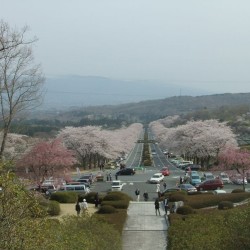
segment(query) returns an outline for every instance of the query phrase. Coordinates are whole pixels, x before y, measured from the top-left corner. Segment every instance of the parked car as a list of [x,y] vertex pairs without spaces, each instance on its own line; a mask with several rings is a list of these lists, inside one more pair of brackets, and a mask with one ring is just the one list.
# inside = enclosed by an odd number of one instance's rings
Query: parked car
[[[77,179],[76,182],[83,184],[85,184],[89,189],[90,187],[91,183],[89,179]],[[69,184],[68,182],[67,185]]]
[[191,164],[193,164],[193,161],[180,161],[177,165],[177,167],[182,169],[183,168]]
[[214,176],[211,172],[208,172],[204,173],[201,179],[202,179],[202,181],[208,180],[212,180],[216,178]]
[[122,191],[122,189],[124,184],[119,180],[116,180],[112,182],[111,189],[113,191]]
[[215,190],[214,189],[213,194],[218,195],[222,194],[226,194],[226,191],[224,190]]
[[196,187],[198,191],[209,190],[211,190],[222,189],[224,186],[223,182],[219,179],[213,179],[211,180],[207,180],[201,183],[196,185],[195,187]]
[[42,193],[46,193],[48,191],[50,193],[56,192],[57,191],[57,187],[56,189],[55,185],[49,184],[47,185],[41,185],[30,187],[30,190],[35,191],[41,192]]
[[192,171],[189,178],[189,183],[192,185],[197,186],[195,185],[201,183],[201,180],[199,175],[196,171]]
[[164,167],[159,171],[165,176],[169,176],[170,174],[169,168],[168,167]]
[[156,173],[149,179],[149,183],[159,183],[164,180],[164,175],[161,173]]
[[117,172],[116,171],[116,175],[134,175],[135,174],[135,170],[132,168],[125,168],[123,169],[122,169]]
[[79,185],[64,185],[61,187],[60,187],[59,191],[71,191],[76,192],[83,193],[85,194],[90,192],[89,188],[87,187],[83,184]]
[[229,177],[226,173],[223,172],[219,174],[218,177],[219,179],[223,181],[224,184],[230,184],[231,182],[230,178]]
[[182,190],[178,187],[174,186],[175,187],[171,187],[167,188],[161,192],[161,196],[165,195],[166,194],[174,192],[178,192]]
[[[243,176],[239,174],[235,174],[235,175],[231,177],[231,180],[234,184],[239,185],[243,185]],[[245,176],[244,181],[245,186],[248,182],[247,183],[247,179]]]
[[196,187],[192,185],[187,183],[186,185],[186,183],[184,184],[179,185],[180,189],[186,191],[188,193],[190,193],[197,192],[197,191]]
[[87,174],[87,173],[83,175],[78,179],[88,179],[90,183],[91,184],[95,182],[96,180],[96,176],[95,178],[94,174],[90,173]]
[[188,171],[190,168],[191,171],[195,170],[196,171],[201,169],[201,165],[197,164],[189,164],[185,166],[182,168],[182,169],[186,171]]

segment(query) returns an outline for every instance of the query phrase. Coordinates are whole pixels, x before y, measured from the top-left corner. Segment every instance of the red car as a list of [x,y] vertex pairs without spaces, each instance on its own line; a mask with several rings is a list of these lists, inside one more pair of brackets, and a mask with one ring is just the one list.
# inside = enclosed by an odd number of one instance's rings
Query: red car
[[219,179],[211,179],[213,180],[208,180],[196,185],[196,189],[199,191],[207,190],[211,190],[222,189],[224,186],[223,182]]
[[161,173],[165,176],[169,176],[170,175],[170,171],[169,171],[168,167],[163,167],[160,172]]

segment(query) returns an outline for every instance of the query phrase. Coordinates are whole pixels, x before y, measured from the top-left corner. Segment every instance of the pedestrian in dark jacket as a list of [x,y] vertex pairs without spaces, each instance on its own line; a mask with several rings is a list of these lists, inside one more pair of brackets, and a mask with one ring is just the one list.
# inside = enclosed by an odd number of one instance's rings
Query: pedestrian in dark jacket
[[81,208],[78,200],[75,206],[75,209],[77,213],[78,217],[80,214]]
[[97,208],[99,204],[99,196],[98,191],[95,196],[95,207]]
[[158,197],[155,201],[155,211],[157,216],[157,211],[160,217],[160,212],[159,208],[160,208],[159,200]]
[[147,191],[145,191],[143,195],[144,199],[144,201],[148,201],[149,196],[148,195]]

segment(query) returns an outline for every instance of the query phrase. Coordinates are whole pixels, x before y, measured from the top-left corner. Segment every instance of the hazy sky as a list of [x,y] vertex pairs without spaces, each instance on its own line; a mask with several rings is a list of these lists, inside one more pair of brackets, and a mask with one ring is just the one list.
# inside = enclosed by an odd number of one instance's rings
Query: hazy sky
[[71,74],[101,76],[109,77],[114,79],[131,80],[138,79],[142,80],[153,79],[160,80],[166,83],[178,83],[179,85],[197,87],[216,92],[250,92],[250,0],[244,0],[144,0],[61,0],[1,0],[0,17],[12,26],[22,27],[27,24],[30,28],[30,34],[37,36],[39,40],[34,48],[36,60],[42,64],[46,76]]

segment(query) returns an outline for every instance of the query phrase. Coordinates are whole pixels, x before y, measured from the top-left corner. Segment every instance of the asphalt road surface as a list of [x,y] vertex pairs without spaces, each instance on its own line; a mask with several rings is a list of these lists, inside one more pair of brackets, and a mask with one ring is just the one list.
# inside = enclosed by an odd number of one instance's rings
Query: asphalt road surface
[[[151,184],[147,182],[153,174],[159,172],[162,167],[168,166],[170,170],[170,176],[164,177],[164,181],[167,185],[167,187],[172,187],[177,185],[179,181],[180,176],[184,176],[184,171],[179,169],[169,161],[169,160],[163,153],[160,149],[157,144],[150,143],[151,150],[155,150],[156,154],[152,156],[153,162],[152,166],[147,167],[143,170],[137,170],[135,175],[131,176],[118,176],[118,179],[124,183],[123,190],[121,190],[131,196],[134,200],[136,199],[135,192],[137,188],[140,190],[140,200],[143,200],[143,194],[146,190],[149,195],[149,201],[153,201],[157,197],[156,188],[156,184]],[[132,167],[132,168],[140,166],[141,157],[142,153],[143,143],[136,143],[134,148],[129,155],[126,161],[126,167]],[[97,182],[91,187],[91,191],[102,193],[105,193],[111,191],[111,182],[106,180],[106,174],[111,173],[113,179],[115,179],[115,174],[119,169],[119,168],[112,170],[105,170],[104,174],[105,178],[103,182]],[[243,187],[239,185],[229,184],[225,184],[224,189],[226,192],[230,192],[234,189]],[[250,192],[250,182],[245,189]],[[163,181],[161,184],[161,190],[163,190]],[[213,173],[216,175],[219,173]]]

